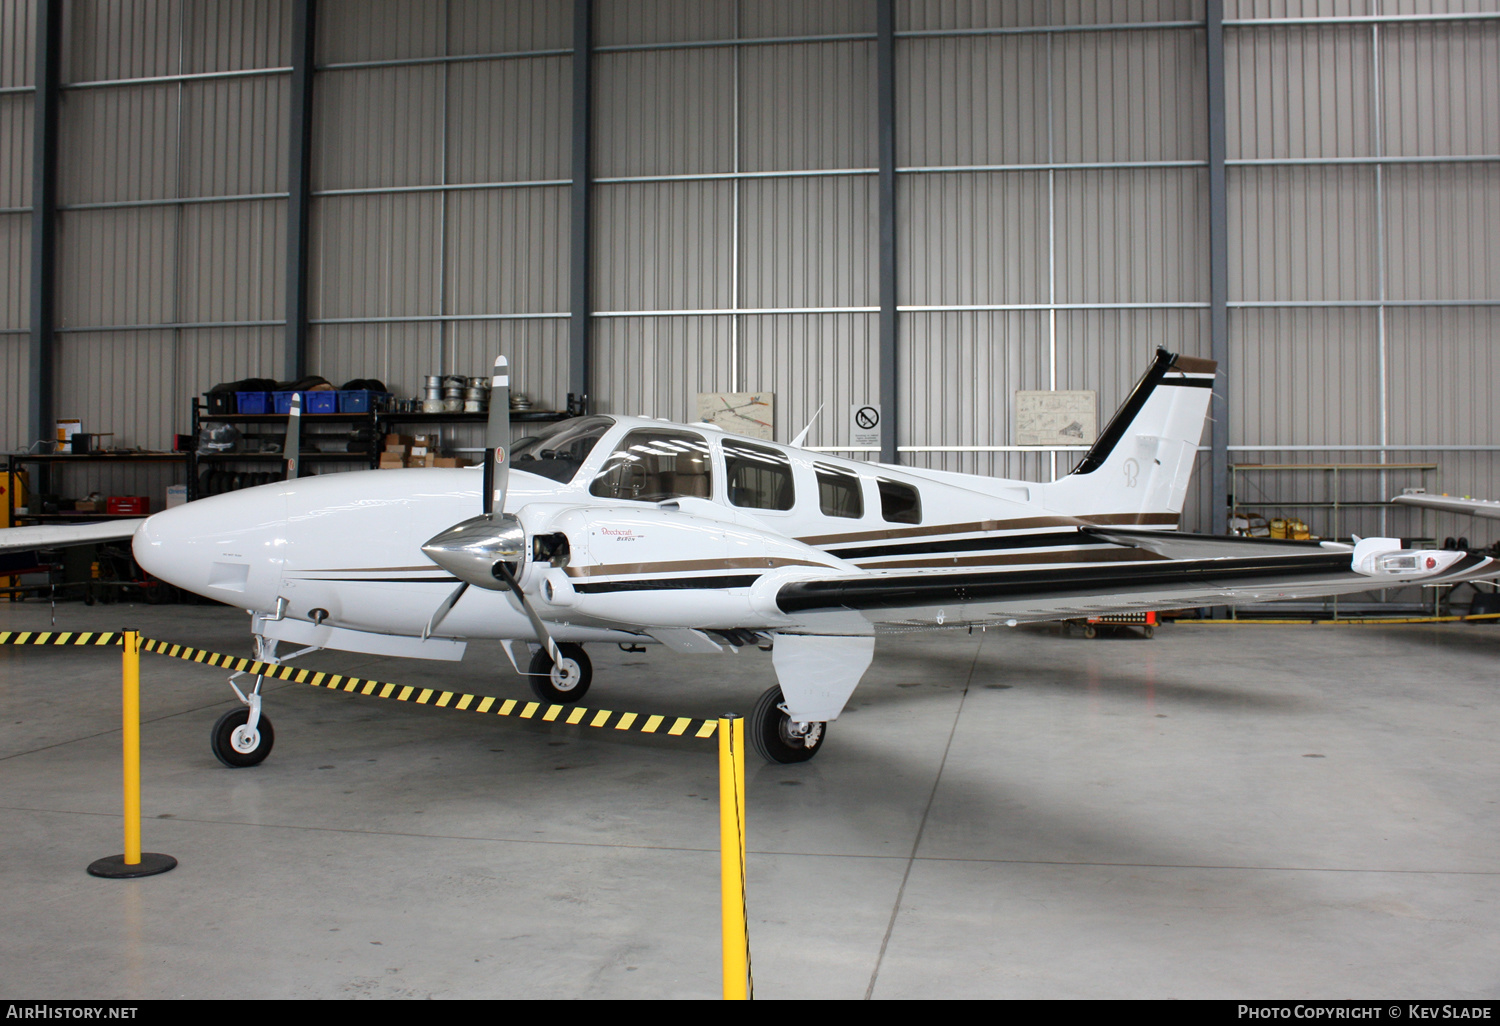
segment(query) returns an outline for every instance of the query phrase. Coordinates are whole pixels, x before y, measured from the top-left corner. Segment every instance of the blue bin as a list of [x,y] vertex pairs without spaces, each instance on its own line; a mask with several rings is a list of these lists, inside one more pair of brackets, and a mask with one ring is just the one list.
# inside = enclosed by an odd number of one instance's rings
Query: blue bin
[[[331,390],[302,391],[302,413],[337,413],[337,393]],[[287,391],[285,392],[273,392],[275,412],[279,414],[290,414],[292,396],[300,393]]]
[[271,413],[271,392],[237,392],[236,397],[237,412],[241,414],[253,415]]
[[390,393],[376,392],[365,390],[344,390],[338,392],[338,412],[343,413],[362,413],[369,412],[390,397]]

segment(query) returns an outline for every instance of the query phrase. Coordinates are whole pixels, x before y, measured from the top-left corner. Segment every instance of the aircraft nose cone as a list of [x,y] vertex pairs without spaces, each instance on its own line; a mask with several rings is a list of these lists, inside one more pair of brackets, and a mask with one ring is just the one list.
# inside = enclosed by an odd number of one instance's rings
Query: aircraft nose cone
[[422,546],[423,552],[435,563],[461,580],[475,586],[492,590],[504,590],[508,586],[495,576],[494,569],[497,563],[517,564],[524,556],[525,534],[518,521],[509,514],[492,518],[483,516],[467,520],[436,535]]
[[152,515],[136,533],[131,547],[137,563],[150,575],[188,591],[246,608],[270,608],[279,590],[285,543],[285,500],[270,486],[240,492],[202,499]]

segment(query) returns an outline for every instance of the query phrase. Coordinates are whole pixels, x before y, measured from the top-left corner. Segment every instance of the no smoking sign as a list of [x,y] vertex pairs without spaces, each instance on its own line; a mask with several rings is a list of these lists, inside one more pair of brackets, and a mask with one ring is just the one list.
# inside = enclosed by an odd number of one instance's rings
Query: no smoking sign
[[879,405],[867,404],[851,405],[851,424],[852,444],[857,447],[880,447],[882,443],[881,410]]

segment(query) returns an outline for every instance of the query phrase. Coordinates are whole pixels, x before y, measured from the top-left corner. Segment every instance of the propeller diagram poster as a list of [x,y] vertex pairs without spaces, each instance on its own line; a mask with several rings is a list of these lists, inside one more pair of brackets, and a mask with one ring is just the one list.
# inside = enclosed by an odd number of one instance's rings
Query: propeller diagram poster
[[1093,390],[1057,391],[1016,391],[1016,426],[1015,445],[1049,446],[1093,444],[1097,436],[1097,393]]
[[747,393],[698,393],[698,420],[719,426],[725,431],[750,437],[771,440],[773,436],[774,418],[774,394],[766,392]]

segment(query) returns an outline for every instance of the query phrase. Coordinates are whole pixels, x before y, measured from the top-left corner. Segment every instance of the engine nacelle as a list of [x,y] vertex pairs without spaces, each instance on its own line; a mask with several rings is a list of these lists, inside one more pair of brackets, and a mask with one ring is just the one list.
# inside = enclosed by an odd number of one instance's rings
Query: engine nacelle
[[530,533],[562,533],[568,540],[569,557],[566,566],[547,568],[538,579],[526,578],[527,591],[536,595],[539,611],[545,618],[574,623],[590,619],[648,627],[687,627],[713,629],[774,626],[787,621],[774,604],[774,592],[782,583],[804,577],[860,572],[843,561],[783,535],[746,523],[746,517],[718,519],[670,507],[571,507],[542,518],[529,509],[523,517]]

